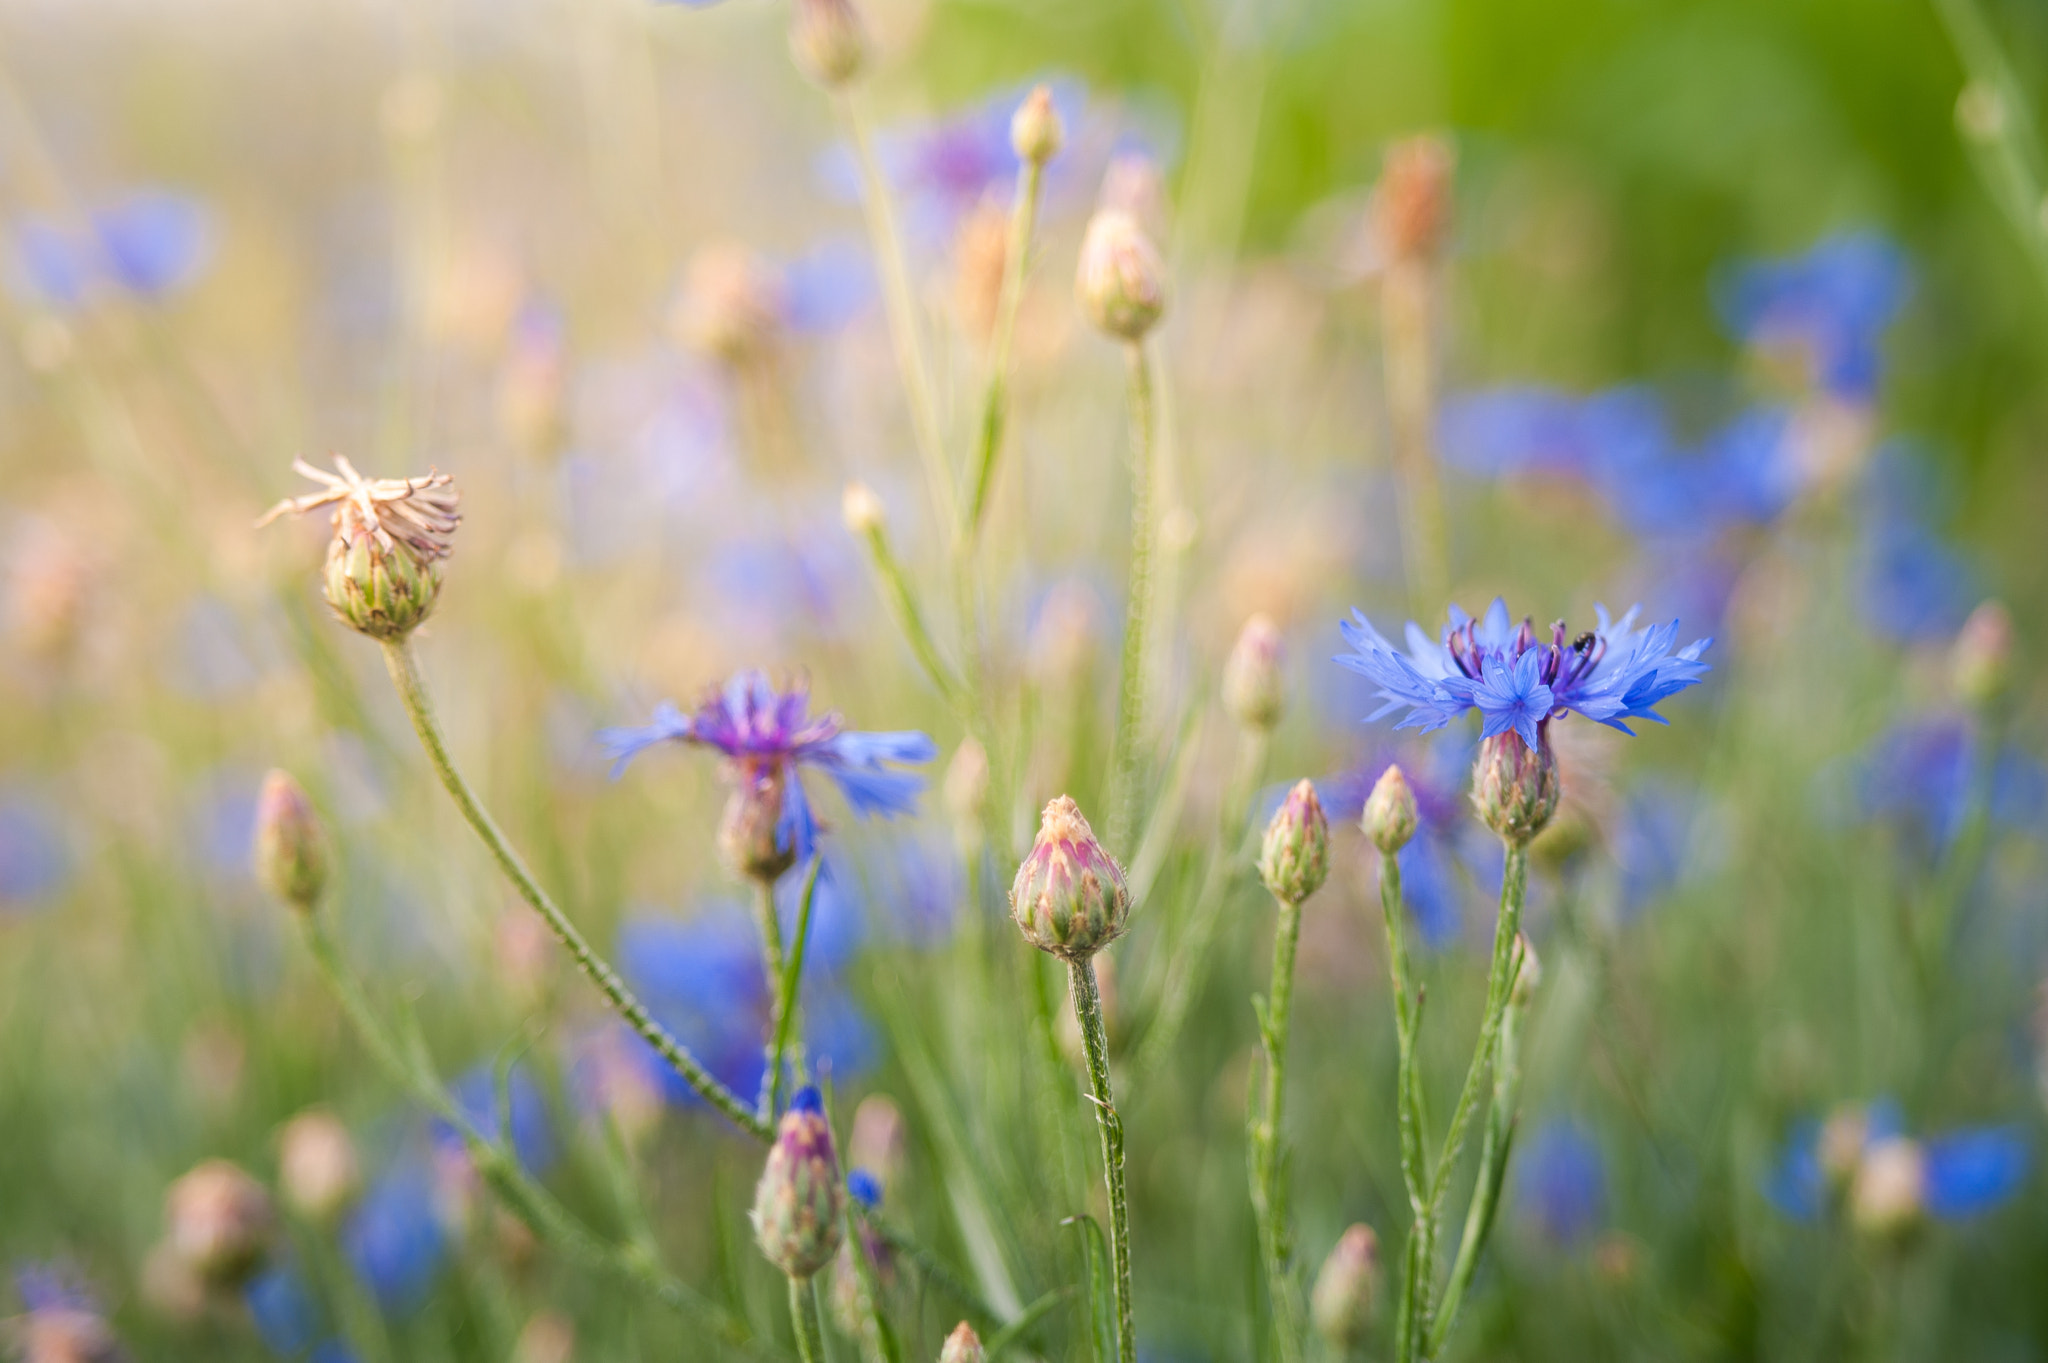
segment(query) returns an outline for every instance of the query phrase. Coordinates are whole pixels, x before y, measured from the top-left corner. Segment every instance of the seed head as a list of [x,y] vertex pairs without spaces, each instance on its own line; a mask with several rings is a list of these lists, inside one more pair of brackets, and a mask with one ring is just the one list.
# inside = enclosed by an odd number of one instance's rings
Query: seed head
[[1246,621],[1223,669],[1222,697],[1226,710],[1245,728],[1268,733],[1278,722],[1283,708],[1283,679],[1281,671],[1282,640],[1278,628],[1269,616],[1257,612]]
[[1379,777],[1364,807],[1360,825],[1368,837],[1384,855],[1394,855],[1413,838],[1418,822],[1418,809],[1413,791],[1399,765],[1390,765]]
[[1296,784],[1270,822],[1263,841],[1258,867],[1262,880],[1275,898],[1297,907],[1319,889],[1328,876],[1328,827],[1326,818],[1313,784],[1304,778]]
[[258,797],[254,846],[255,869],[259,879],[272,894],[296,909],[308,912],[316,906],[329,878],[332,854],[322,825],[302,787],[284,770],[272,770],[265,778]]
[[1132,342],[1141,340],[1158,322],[1165,306],[1164,263],[1133,215],[1116,209],[1098,211],[1089,224],[1081,250],[1076,285],[1077,297],[1090,322],[1109,336]]
[[460,525],[459,498],[450,476],[434,471],[417,479],[364,479],[344,456],[336,455],[334,475],[295,459],[294,470],[326,487],[324,491],[281,501],[256,522],[259,527],[286,513],[297,515],[331,505],[334,535],[325,561],[324,594],[329,606],[353,629],[379,640],[403,639],[432,612],[441,586],[441,562],[452,554],[452,535]]
[[1379,1249],[1376,1235],[1370,1226],[1360,1223],[1348,1227],[1322,1266],[1311,1294],[1310,1313],[1314,1328],[1333,1349],[1341,1353],[1358,1348],[1365,1340],[1374,1318],[1379,1288]]
[[832,1133],[817,1089],[808,1086],[796,1094],[781,1121],[757,1190],[752,1216],[757,1241],[765,1256],[789,1277],[808,1280],[831,1262],[842,1238],[845,1198]]
[[1481,820],[1511,846],[1523,847],[1548,824],[1558,805],[1560,790],[1556,760],[1546,731],[1539,733],[1539,744],[1532,750],[1513,729],[1483,740],[1475,766],[1473,799]]
[[1041,84],[1033,89],[1013,115],[1010,130],[1012,148],[1020,160],[1042,167],[1058,154],[1064,144],[1065,128],[1053,103],[1050,88]]
[[1121,868],[1096,840],[1089,824],[1073,800],[1063,795],[1046,805],[1035,844],[1017,871],[1010,894],[1011,915],[1028,942],[1067,961],[1086,960],[1123,933],[1129,908],[1129,894]]

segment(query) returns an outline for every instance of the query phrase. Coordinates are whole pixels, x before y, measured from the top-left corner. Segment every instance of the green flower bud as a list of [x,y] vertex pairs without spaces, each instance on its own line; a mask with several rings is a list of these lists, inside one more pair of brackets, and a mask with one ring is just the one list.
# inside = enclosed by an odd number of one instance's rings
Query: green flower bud
[[1481,820],[1511,846],[1522,847],[1543,830],[1558,807],[1560,788],[1556,760],[1546,731],[1539,729],[1539,744],[1533,751],[1512,729],[1482,741],[1475,767],[1473,799]]
[[1368,837],[1383,854],[1395,854],[1413,838],[1418,820],[1416,799],[1399,765],[1390,765],[1380,776],[1364,807],[1360,825]]
[[1040,85],[1033,89],[1014,114],[1010,127],[1011,146],[1020,160],[1042,167],[1058,154],[1064,143],[1064,126],[1053,104],[1049,87]]
[[947,1338],[942,1348],[938,1363],[983,1363],[985,1352],[982,1343],[977,1334],[966,1321],[961,1321]]
[[1282,643],[1278,629],[1269,617],[1260,612],[1247,619],[1226,663],[1222,683],[1222,698],[1226,711],[1244,727],[1261,732],[1270,731],[1280,719],[1283,703],[1283,680],[1280,667]]
[[1271,894],[1288,904],[1298,906],[1317,891],[1327,878],[1329,866],[1327,820],[1312,782],[1305,779],[1296,784],[1270,822],[1263,841],[1258,867],[1262,879]]
[[866,64],[867,42],[864,27],[850,0],[793,0],[788,39],[794,62],[804,74],[825,89],[838,89],[854,79]]
[[1310,1314],[1315,1331],[1335,1350],[1341,1353],[1363,1345],[1373,1321],[1379,1293],[1379,1246],[1372,1227],[1360,1223],[1347,1229],[1321,1268],[1311,1293]]
[[328,882],[332,858],[325,832],[304,790],[286,771],[273,770],[265,777],[257,803],[254,862],[258,880],[273,894],[296,909],[312,910]]
[[809,1279],[831,1262],[842,1239],[846,1195],[842,1184],[832,1133],[817,1089],[807,1086],[796,1094],[782,1118],[757,1190],[752,1216],[759,1248],[776,1267],[792,1278]]
[[1164,265],[1156,249],[1131,213],[1109,208],[1098,212],[1089,223],[1081,250],[1076,285],[1077,297],[1090,322],[1108,335],[1128,341],[1140,341],[1157,323],[1165,307]]
[[1063,795],[1046,805],[1035,844],[1017,871],[1010,894],[1011,915],[1026,939],[1040,949],[1070,961],[1085,960],[1117,938],[1125,929],[1130,897],[1121,868],[1095,839],[1090,826],[1073,800]]
[[171,1185],[166,1196],[167,1239],[176,1258],[209,1288],[236,1288],[247,1282],[261,1268],[278,1236],[277,1218],[268,1191],[250,1175],[229,1161],[213,1160],[199,1165]]
[[2011,688],[2014,635],[2011,617],[2001,602],[1987,601],[1979,605],[1966,620],[1951,650],[1951,673],[1956,693],[1965,703],[1978,711],[1993,708],[2005,699]]

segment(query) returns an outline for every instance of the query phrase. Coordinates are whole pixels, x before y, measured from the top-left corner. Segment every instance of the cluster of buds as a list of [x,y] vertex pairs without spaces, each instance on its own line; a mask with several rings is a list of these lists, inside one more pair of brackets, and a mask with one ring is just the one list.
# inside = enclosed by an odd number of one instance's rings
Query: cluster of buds
[[1283,679],[1281,669],[1282,640],[1277,626],[1266,614],[1256,613],[1246,621],[1224,667],[1221,696],[1226,710],[1243,727],[1261,733],[1270,732],[1280,720],[1283,703]]
[[1080,252],[1075,293],[1091,324],[1111,337],[1134,343],[1141,341],[1158,322],[1165,308],[1165,269],[1159,253],[1133,214],[1117,209],[1098,210],[1089,223]]
[[281,501],[256,522],[259,527],[287,513],[297,515],[332,505],[333,536],[325,565],[324,594],[329,605],[350,628],[381,641],[404,639],[432,612],[441,586],[441,563],[452,553],[452,535],[460,524],[459,497],[450,476],[434,471],[420,478],[366,480],[343,456],[336,455],[333,475],[298,459],[292,467],[302,475],[324,485],[323,491]]
[[172,1184],[166,1194],[167,1243],[176,1260],[208,1288],[231,1289],[242,1286],[263,1266],[278,1236],[277,1214],[266,1188],[242,1169],[226,1160],[212,1160],[199,1165]]
[[867,62],[868,40],[862,21],[849,0],[793,0],[788,36],[792,56],[800,71],[827,90],[839,90],[857,77]]
[[1371,1328],[1379,1294],[1379,1244],[1373,1228],[1361,1223],[1348,1227],[1319,1271],[1310,1299],[1310,1318],[1318,1334],[1340,1355],[1362,1346]]
[[326,835],[306,793],[293,777],[280,769],[267,773],[258,797],[254,843],[254,867],[259,881],[276,897],[293,908],[309,912],[317,905],[329,878],[332,857]]
[[1263,840],[1258,866],[1262,881],[1275,899],[1296,908],[1320,888],[1329,874],[1328,822],[1313,784],[1304,778],[1294,786],[1269,824]]
[[1041,828],[1028,855],[1018,869],[1010,893],[1011,914],[1027,942],[1069,962],[1087,960],[1123,933],[1131,900],[1122,869],[1097,841],[1075,801],[1063,795],[1050,802],[1043,812]]
[[1550,821],[1558,806],[1561,789],[1555,755],[1548,737],[1547,724],[1539,725],[1539,742],[1533,749],[1512,729],[1482,740],[1474,774],[1473,802],[1482,821],[1512,847],[1525,847]]
[[842,1240],[846,1193],[841,1181],[835,1144],[818,1089],[808,1086],[798,1091],[781,1120],[758,1187],[751,1216],[759,1246],[768,1260],[792,1279],[810,1279],[832,1261]]
[[1414,837],[1418,823],[1418,807],[1413,791],[1399,765],[1390,765],[1378,779],[1364,806],[1360,825],[1370,841],[1386,856],[1396,855]]

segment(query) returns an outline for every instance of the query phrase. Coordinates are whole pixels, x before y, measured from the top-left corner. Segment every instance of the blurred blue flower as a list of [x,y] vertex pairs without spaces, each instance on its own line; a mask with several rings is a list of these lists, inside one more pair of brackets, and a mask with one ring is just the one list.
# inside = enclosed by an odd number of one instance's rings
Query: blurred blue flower
[[799,681],[778,692],[761,672],[745,670],[705,698],[693,715],[685,715],[666,701],[657,708],[652,725],[608,730],[599,736],[613,759],[615,777],[636,754],[667,740],[714,748],[733,763],[739,781],[757,786],[773,779],[781,782],[783,804],[776,830],[778,844],[792,848],[799,860],[809,859],[820,831],[800,778],[801,767],[817,768],[834,781],[857,814],[885,818],[913,812],[925,778],[895,767],[931,762],[937,754],[931,738],[916,731],[870,732],[845,729],[837,713],[810,716],[808,688]]
[[1959,1129],[1930,1139],[1924,1144],[1927,1211],[1939,1219],[1961,1219],[1987,1212],[2015,1196],[2024,1184],[2031,1165],[2031,1149],[2021,1128],[2014,1126]]
[[804,625],[829,638],[845,634],[864,595],[857,590],[860,564],[851,540],[835,526],[826,533],[822,520],[807,531],[735,537],[718,544],[704,570],[704,585],[714,607],[734,625]]
[[[1815,1222],[1827,1210],[1831,1161],[1837,1166],[1832,1172],[1844,1185],[1854,1177],[1854,1163],[1875,1144],[1905,1135],[1902,1115],[1894,1100],[1881,1099],[1865,1107],[1844,1106],[1825,1122],[1809,1117],[1794,1128],[1764,1186],[1765,1197],[1782,1213],[1796,1220]],[[2031,1148],[2023,1130],[2013,1125],[1960,1128],[1925,1140],[1920,1144],[1923,1172],[1922,1205],[1927,1214],[1939,1219],[1962,1219],[1988,1212],[2018,1194],[2031,1169]]]
[[849,1195],[863,1206],[871,1210],[880,1206],[884,1194],[881,1185],[875,1177],[865,1169],[855,1168],[847,1174],[847,1188]]
[[815,243],[803,253],[780,263],[783,320],[793,332],[815,334],[839,330],[868,310],[877,296],[877,282],[865,246],[855,238],[833,237]]
[[20,289],[47,305],[62,309],[79,307],[101,285],[147,300],[160,299],[194,282],[204,271],[212,257],[213,229],[211,213],[200,200],[164,189],[146,188],[129,192],[90,214],[87,224],[75,229],[48,219],[30,218],[15,222],[12,232],[13,275]]
[[[458,1110],[487,1142],[502,1142],[501,1110],[509,1105],[512,1145],[518,1159],[529,1172],[542,1173],[554,1162],[556,1151],[545,1100],[537,1083],[523,1066],[515,1065],[508,1070],[501,1093],[495,1066],[487,1062],[470,1068],[450,1089]],[[459,1133],[451,1126],[436,1122],[436,1136],[453,1149],[463,1149]]]
[[1912,274],[1901,248],[1877,232],[1861,231],[1827,236],[1803,254],[1786,258],[1745,261],[1727,272],[1714,290],[1716,309],[1729,332],[1744,343],[1762,349],[1795,348],[1806,358],[1818,389],[1844,400],[1867,403],[1874,399],[1882,368],[1880,341],[1910,292]]
[[27,910],[42,904],[62,890],[71,873],[71,859],[52,803],[46,795],[31,794],[25,787],[0,785],[0,912]]
[[1610,849],[1620,873],[1620,913],[1624,920],[1634,917],[1677,881],[1684,867],[1698,802],[1692,792],[1670,783],[1652,781],[1636,786],[1624,801],[1610,841]]
[[449,1250],[448,1234],[438,1214],[438,1176],[430,1149],[407,1148],[369,1186],[341,1231],[341,1246],[350,1267],[386,1315],[405,1315],[426,1301],[446,1261]]
[[259,1338],[272,1353],[291,1359],[305,1353],[323,1330],[319,1303],[301,1274],[287,1263],[266,1269],[244,1288],[244,1299]]
[[260,773],[237,767],[221,767],[196,780],[190,814],[192,835],[208,870],[228,880],[243,881],[253,878],[252,862],[257,798],[261,780]]
[[357,1355],[341,1339],[328,1339],[315,1346],[308,1356],[308,1363],[358,1363]]
[[213,594],[202,594],[189,601],[181,612],[174,633],[177,646],[176,664],[170,676],[179,689],[198,699],[221,699],[245,690],[261,678],[263,669],[260,658],[265,650],[248,621],[227,602]]
[[1979,598],[1975,575],[1968,561],[1932,527],[1944,510],[1948,486],[1937,476],[1934,461],[1910,441],[1894,438],[1876,451],[1863,484],[1858,559],[1861,610],[1868,627],[1882,636],[1910,643],[1942,640],[1955,631]]
[[72,1267],[66,1264],[47,1262],[26,1262],[18,1265],[14,1272],[14,1283],[24,1311],[69,1310],[81,1311],[97,1315],[101,1308],[96,1298]]
[[1516,1201],[1521,1214],[1530,1219],[1547,1239],[1562,1246],[1574,1245],[1599,1228],[1606,1215],[1606,1173],[1600,1148],[1588,1130],[1574,1120],[1553,1117],[1538,1125],[1522,1148],[1516,1166]]
[[913,946],[932,947],[949,939],[965,893],[960,856],[951,839],[940,831],[925,829],[889,839],[878,847],[880,854],[866,866],[867,900],[883,909],[877,916],[877,929],[892,938]]
[[1406,627],[1407,654],[1397,651],[1359,611],[1339,628],[1354,650],[1334,660],[1377,683],[1383,704],[1368,720],[1408,707],[1397,726],[1431,732],[1473,708],[1484,716],[1483,738],[1515,730],[1532,749],[1539,744],[1538,724],[1572,711],[1630,734],[1626,719],[1664,720],[1653,711],[1656,704],[1697,681],[1710,668],[1698,660],[1712,639],[1700,639],[1672,654],[1678,623],[1636,629],[1636,608],[1615,622],[1598,606],[1599,628],[1571,640],[1561,620],[1542,643],[1529,620],[1513,625],[1503,599],[1496,599],[1483,620],[1476,621],[1454,605],[1440,642],[1432,642],[1413,621]]
[[[1897,723],[1872,743],[1859,764],[1858,779],[1865,816],[1899,821],[1933,854],[1943,852],[1961,831],[1977,775],[1972,765],[1981,759],[1969,722],[1961,716],[1922,716]],[[1988,814],[1995,824],[2016,829],[2038,823],[2048,802],[2048,768],[2018,748],[2007,746],[1998,753],[1990,778]]]

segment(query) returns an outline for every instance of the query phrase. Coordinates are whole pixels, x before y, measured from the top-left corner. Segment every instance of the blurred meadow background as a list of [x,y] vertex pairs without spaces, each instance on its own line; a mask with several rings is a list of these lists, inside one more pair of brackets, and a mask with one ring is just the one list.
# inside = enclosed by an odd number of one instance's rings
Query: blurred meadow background
[[[0,1261],[9,1341],[35,1363],[87,1358],[403,1360],[793,1357],[788,1316],[745,1220],[762,1157],[607,1016],[438,791],[372,647],[334,624],[319,592],[325,516],[252,528],[335,452],[373,476],[453,474],[465,519],[418,649],[458,759],[548,888],[668,1027],[743,1095],[759,1083],[767,1009],[744,888],[719,861],[717,768],[680,748],[643,755],[615,781],[598,735],[758,667],[861,729],[926,731],[939,752],[913,816],[863,820],[814,782],[827,838],[801,992],[810,1057],[891,1218],[932,1257],[884,1284],[903,1358],[933,1358],[954,1321],[1055,1296],[1017,1355],[1087,1358],[1088,1231],[1062,1219],[1102,1211],[1078,1036],[1049,1058],[1031,1022],[1058,974],[1004,922],[1003,892],[1049,798],[1071,792],[1107,834],[1131,506],[1122,357],[1075,305],[1075,261],[1091,210],[1114,201],[1161,246],[1169,299],[1153,348],[1159,417],[1143,820],[1110,847],[1146,889],[1103,975],[1130,1182],[1140,1356],[1161,1361],[1276,1357],[1246,1180],[1246,1113],[1273,905],[1248,874],[1218,869],[1299,777],[1315,780],[1332,823],[1329,885],[1304,908],[1287,1120],[1296,1258],[1305,1283],[1353,1222],[1398,1245],[1408,1213],[1394,1135],[1395,1043],[1365,792],[1398,759],[1423,811],[1402,863],[1431,1010],[1421,1064],[1442,1111],[1472,1047],[1503,860],[1462,798],[1474,731],[1395,732],[1365,679],[1332,664],[1347,611],[1435,631],[1449,602],[1589,625],[1597,603],[1714,639],[1711,674],[1635,738],[1558,720],[1565,807],[1534,849],[1527,929],[1543,962],[1503,1208],[1447,1358],[1552,1359],[2048,1358],[2043,980],[2048,964],[2048,697],[2031,671],[2048,605],[2048,247],[2036,130],[2048,85],[2048,10],[1988,0],[1113,0],[860,0],[872,62],[853,94],[889,186],[946,451],[966,465],[997,327],[1018,102],[1044,81],[1062,120],[1010,349],[1009,422],[968,591],[921,471],[846,123],[790,62],[783,1],[0,1]],[[251,867],[257,790],[272,766],[304,781],[337,846],[332,931],[383,1012],[411,1017],[463,1106],[589,1226],[646,1248],[756,1339],[743,1348],[537,1238],[501,1209],[430,1116],[370,1060]],[[1398,512],[1378,186],[1390,146],[1421,133],[1455,159],[1429,302],[1447,581],[1417,582]],[[256,1276],[225,1297],[180,1263],[167,1189],[209,1159],[241,1165],[284,1207]],[[907,644],[842,499],[865,485],[943,652],[983,657],[997,780],[977,815],[968,727]],[[1283,639],[1281,719],[1253,735],[1223,692],[1226,657],[1256,614]],[[1914,1140],[1905,1208],[1842,1206],[1871,1150]],[[1392,1357],[1389,1285],[1363,1355]]]

